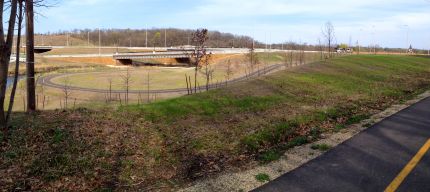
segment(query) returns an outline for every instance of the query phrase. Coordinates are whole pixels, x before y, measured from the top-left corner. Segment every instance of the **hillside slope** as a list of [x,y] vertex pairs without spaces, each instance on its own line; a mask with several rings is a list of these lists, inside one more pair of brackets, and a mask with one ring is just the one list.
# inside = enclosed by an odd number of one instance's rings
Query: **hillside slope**
[[226,88],[145,105],[122,106],[118,109],[106,108],[102,110],[80,109],[72,111],[45,111],[34,115],[14,114],[13,125],[8,144],[1,147],[0,164],[0,189],[11,190],[17,188],[33,190],[41,189],[82,190],[100,190],[109,188],[115,190],[156,190],[167,191],[181,186],[189,182],[221,171],[247,167],[254,160],[264,163],[278,159],[283,150],[294,146],[317,140],[321,133],[338,131],[396,103],[406,100],[430,88],[430,58],[413,56],[384,56],[363,55],[339,57],[327,62],[318,62],[232,85]]

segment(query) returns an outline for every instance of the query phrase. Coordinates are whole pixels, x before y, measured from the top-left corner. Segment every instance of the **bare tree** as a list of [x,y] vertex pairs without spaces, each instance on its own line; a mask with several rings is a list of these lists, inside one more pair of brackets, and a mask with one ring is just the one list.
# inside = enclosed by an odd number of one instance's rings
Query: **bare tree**
[[23,15],[23,3],[22,1],[18,1],[19,5],[18,22],[17,40],[16,45],[16,58],[15,65],[14,80],[10,96],[9,104],[7,113],[6,118],[6,126],[8,124],[13,107],[15,98],[18,81],[19,74],[20,58],[20,48],[22,27]]
[[153,40],[152,38],[153,44],[154,51],[153,49],[154,52],[155,50],[155,48],[158,42],[160,41],[161,37],[161,33],[160,32],[156,32],[154,35]]
[[247,62],[248,66],[247,65],[248,74],[245,75],[249,76],[253,71],[254,73],[255,68],[258,64],[259,63],[255,50],[255,46],[253,42],[252,45],[249,47],[247,57],[249,62]]
[[283,54],[284,68],[286,69],[290,67],[289,63],[290,59],[290,55],[289,51],[287,51]]
[[289,55],[289,66],[292,67],[293,67],[294,57],[294,51],[293,42],[288,43],[290,44],[288,53]]
[[151,68],[148,68],[147,73],[147,83],[146,81],[147,89],[147,103],[150,103],[150,88],[151,84],[150,71]]
[[108,101],[112,101],[112,91],[113,79],[112,78],[108,78],[108,80],[107,80],[109,85],[108,94]]
[[[15,26],[17,11],[17,0],[10,0],[10,6],[6,5],[4,0],[0,1],[0,2],[0,21],[1,19],[0,28],[0,125],[4,130],[6,136],[7,132],[7,124],[5,112],[5,101],[7,85],[7,80],[9,69],[9,65],[12,48],[14,35]],[[9,12],[8,27],[4,30],[3,18],[5,11],[5,7],[9,7]],[[7,35],[5,37],[5,31],[7,31]]]
[[225,72],[225,77],[227,82],[230,81],[231,77],[235,74],[234,73],[231,61],[229,60],[228,59],[227,64]]
[[65,77],[63,81],[63,85],[62,89],[64,100],[64,104],[63,106],[66,111],[68,107],[68,102],[72,93],[71,88],[71,82],[69,77]]
[[195,68],[194,91],[196,94],[197,92],[197,74],[200,67],[201,69],[201,64],[202,60],[206,57],[207,53],[206,46],[206,42],[208,39],[208,30],[206,29],[198,29],[197,31],[192,34],[193,38],[194,46],[195,46],[194,50],[192,54],[192,58],[194,59],[193,64]]
[[301,65],[305,64],[305,52],[304,47],[302,44],[299,49],[299,65]]
[[322,33],[326,40],[328,47],[328,57],[331,58],[332,45],[334,41],[335,37],[334,27],[333,26],[331,22],[327,22],[324,26],[322,30]]
[[201,72],[205,75],[206,83],[206,91],[209,91],[210,80],[212,79],[215,69],[213,67],[210,63],[211,58],[212,54],[213,53],[208,53],[210,54],[206,55],[202,62],[202,66],[203,72]]
[[[34,0],[25,0],[26,6],[25,4],[26,14],[26,57],[27,63],[26,61],[27,79],[26,77],[27,85],[27,111],[31,112],[36,110],[35,81],[35,75],[34,64],[35,60],[34,55],[34,9],[33,11],[34,4]],[[44,0],[36,0],[36,4],[41,2]]]
[[318,47],[320,54],[320,60],[323,60],[323,54],[324,50],[323,46],[321,42],[321,40],[322,39],[318,38]]
[[129,98],[129,94],[131,79],[131,73],[129,68],[127,68],[126,73],[122,75],[121,76],[121,77],[123,81],[123,86],[126,92],[125,95],[125,104],[128,105]]

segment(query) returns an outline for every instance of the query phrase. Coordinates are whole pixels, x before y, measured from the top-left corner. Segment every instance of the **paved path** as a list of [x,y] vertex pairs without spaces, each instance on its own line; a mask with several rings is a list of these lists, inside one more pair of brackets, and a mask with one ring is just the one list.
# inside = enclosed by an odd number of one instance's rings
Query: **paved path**
[[349,191],[401,191],[430,192],[430,140],[430,98],[427,98],[408,108],[380,122],[347,141],[339,145],[333,149],[319,157],[253,191],[275,191],[290,192],[307,191],[330,192],[340,191],[344,192]]

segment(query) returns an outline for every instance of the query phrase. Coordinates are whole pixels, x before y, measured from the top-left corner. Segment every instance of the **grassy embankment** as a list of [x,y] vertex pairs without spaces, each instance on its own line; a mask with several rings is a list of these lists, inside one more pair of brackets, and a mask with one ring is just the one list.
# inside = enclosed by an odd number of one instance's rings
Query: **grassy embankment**
[[[106,66],[110,62],[103,60],[108,58],[71,58],[38,58],[36,69],[39,72],[37,76],[43,75],[48,72],[52,74],[57,73],[70,73],[66,78],[62,77],[54,78],[53,81],[62,86],[67,78],[71,86],[83,87],[88,88],[109,89],[109,81],[112,80],[112,89],[117,90],[124,90],[124,83],[123,78],[126,73],[125,69],[112,68]],[[184,75],[194,76],[194,68],[172,68],[150,67],[150,89],[186,88]],[[215,83],[225,81],[226,75],[227,63],[231,64],[232,73],[230,78],[234,78],[244,76],[247,67],[244,63],[249,62],[244,54],[233,54],[231,55],[217,55],[212,58],[214,72],[212,82]],[[47,87],[37,86],[38,107],[41,109],[55,109],[62,108],[61,102],[64,102],[64,90]],[[97,106],[106,105],[106,95],[102,93],[98,93],[77,91],[72,91],[69,98],[72,103],[68,106],[72,108],[76,106],[91,106],[90,108]],[[148,71],[146,67],[134,67],[130,69],[131,79],[130,90],[147,90],[147,73]],[[284,62],[284,53],[257,53],[260,64],[255,69],[262,69],[267,66]],[[21,82],[14,107],[15,111],[22,111],[24,108],[25,89],[24,82]],[[147,94],[133,94],[129,96],[130,103],[140,103],[145,102],[147,98]],[[168,98],[176,97],[180,94],[158,94],[149,96],[151,100],[160,100]],[[202,70],[198,76],[198,84],[203,86],[206,82]],[[315,58],[315,54],[306,54],[306,61],[310,62]],[[121,105],[117,99],[109,103],[109,105]],[[20,70],[25,71],[25,66],[21,66]],[[87,73],[73,74],[77,72],[85,72]],[[118,98],[118,95],[113,95],[114,98]]]
[[[141,67],[136,67],[129,70],[131,81],[129,86],[131,90],[147,90],[148,76],[149,74],[150,89],[153,90],[169,89],[186,88],[186,83],[183,75],[194,77],[194,68],[179,68]],[[124,85],[123,78],[127,73],[126,69],[120,69],[100,71],[104,73],[89,73],[73,74],[66,76],[55,78],[54,77],[53,82],[59,84],[64,84],[65,80],[67,79],[71,86],[87,88],[103,89],[107,90],[111,85],[113,90],[124,90]],[[213,60],[212,70],[214,70],[211,79],[211,84],[220,83],[226,81],[227,63],[231,62],[231,70],[230,79],[245,76],[246,68],[247,67],[240,63],[247,63],[247,58],[243,55],[218,55]],[[284,62],[284,53],[258,53],[257,56],[259,64],[255,69],[262,69],[267,66],[275,64],[279,64]],[[204,72],[204,68],[202,68],[198,76],[198,85],[204,86],[206,82]],[[316,61],[315,54],[306,54],[306,59],[309,61]],[[95,84],[92,82],[98,82]]]
[[264,163],[277,159],[283,151],[293,146],[314,141],[324,132],[336,132],[348,125],[358,122],[395,103],[399,103],[430,88],[430,59],[425,57],[403,56],[379,56],[363,55],[340,57],[326,63],[316,63],[292,69],[209,92],[159,102],[147,105],[134,105],[113,109],[95,110],[79,109],[75,111],[46,111],[29,116],[21,114],[14,114],[13,127],[9,144],[2,148],[0,159],[0,186],[6,189],[20,188],[43,189],[93,190],[98,189],[127,189],[166,190],[178,187],[191,180],[227,169],[247,166],[252,158]]

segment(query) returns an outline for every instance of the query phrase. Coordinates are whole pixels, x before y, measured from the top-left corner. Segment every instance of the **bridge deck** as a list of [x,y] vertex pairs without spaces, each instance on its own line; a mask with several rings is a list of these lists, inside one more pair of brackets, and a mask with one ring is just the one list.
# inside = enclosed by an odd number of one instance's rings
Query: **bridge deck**
[[172,51],[170,52],[161,52],[141,53],[117,53],[113,55],[114,59],[118,60],[122,60],[141,59],[145,59],[164,58],[189,58],[192,56],[192,52],[188,51]]

